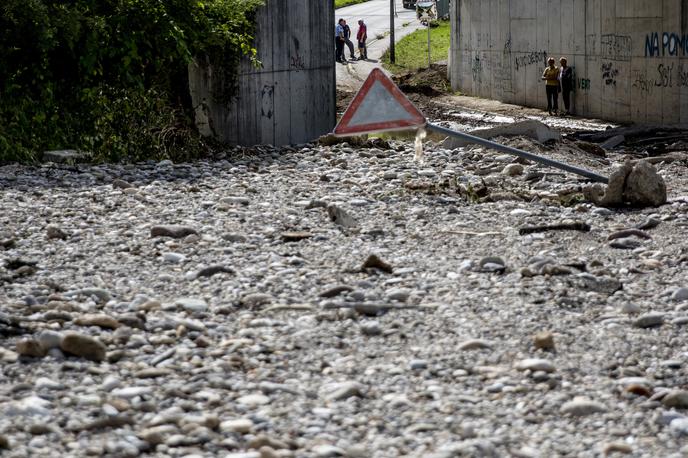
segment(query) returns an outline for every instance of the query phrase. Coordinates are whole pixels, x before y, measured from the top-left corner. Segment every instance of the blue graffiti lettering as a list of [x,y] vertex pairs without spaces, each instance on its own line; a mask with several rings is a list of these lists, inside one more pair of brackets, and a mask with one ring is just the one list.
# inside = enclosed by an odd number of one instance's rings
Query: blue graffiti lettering
[[688,56],[688,34],[681,34],[665,32],[661,33],[661,41],[659,32],[654,32],[646,35],[645,48],[645,56],[648,57],[671,56]]

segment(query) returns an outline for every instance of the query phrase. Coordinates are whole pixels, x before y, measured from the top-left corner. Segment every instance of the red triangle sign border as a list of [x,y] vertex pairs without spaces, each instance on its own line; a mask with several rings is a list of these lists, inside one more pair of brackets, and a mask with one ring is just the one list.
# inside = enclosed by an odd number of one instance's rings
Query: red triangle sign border
[[[334,130],[334,135],[339,136],[348,136],[376,132],[400,130],[407,130],[424,126],[428,122],[423,115],[389,77],[386,76],[379,68],[375,68],[371,72],[361,88],[355,96]],[[373,122],[366,124],[351,126],[349,124],[364,100],[373,86],[375,82],[379,82],[387,91],[411,117],[411,119],[403,119],[392,121]]]

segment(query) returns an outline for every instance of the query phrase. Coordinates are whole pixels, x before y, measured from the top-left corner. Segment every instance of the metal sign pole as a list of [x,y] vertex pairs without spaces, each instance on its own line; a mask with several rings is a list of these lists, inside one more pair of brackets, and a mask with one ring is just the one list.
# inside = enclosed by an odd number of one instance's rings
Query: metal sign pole
[[503,145],[478,137],[468,134],[458,132],[429,123],[424,127],[428,130],[457,138],[481,145],[526,159],[569,172],[588,178],[594,181],[606,184],[608,183],[608,178],[590,171],[566,164],[511,147]]
[[390,0],[390,42],[389,53],[390,61],[393,65],[395,62],[395,35],[394,31],[395,23],[394,19],[395,15],[395,0]]
[[427,24],[427,28],[428,34],[427,32],[428,38],[428,69],[432,68],[431,67],[431,39],[430,22],[429,20]]

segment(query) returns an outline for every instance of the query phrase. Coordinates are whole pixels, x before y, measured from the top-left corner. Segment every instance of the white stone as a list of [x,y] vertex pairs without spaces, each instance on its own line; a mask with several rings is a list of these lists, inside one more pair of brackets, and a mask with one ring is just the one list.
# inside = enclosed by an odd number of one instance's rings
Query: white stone
[[554,372],[556,369],[554,365],[549,361],[545,359],[540,359],[532,358],[519,361],[515,365],[515,369],[523,371],[528,370],[533,371]]
[[244,434],[250,433],[254,426],[254,422],[249,419],[245,418],[231,420],[223,421],[220,425],[220,430],[224,432],[234,432]]
[[175,301],[175,305],[187,311],[192,312],[203,312],[208,309],[208,305],[204,299],[192,298],[180,298]]
[[270,398],[260,393],[251,394],[245,395],[237,399],[237,402],[246,406],[253,407],[264,405],[270,403]]

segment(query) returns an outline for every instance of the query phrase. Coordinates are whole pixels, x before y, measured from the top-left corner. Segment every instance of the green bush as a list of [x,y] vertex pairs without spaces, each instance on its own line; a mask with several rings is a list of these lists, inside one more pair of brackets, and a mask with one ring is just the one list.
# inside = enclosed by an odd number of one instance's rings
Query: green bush
[[0,162],[36,160],[38,154],[46,149],[75,148],[91,152],[96,160],[134,160],[144,158],[187,158],[196,155],[203,146],[193,126],[188,85],[187,64],[194,57],[222,63],[228,83],[216,97],[226,100],[236,91],[235,75],[240,59],[246,56],[255,59],[256,52],[253,48],[254,12],[260,0],[5,0],[0,7]]

